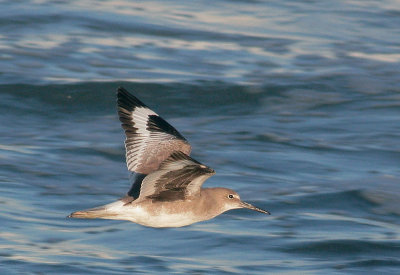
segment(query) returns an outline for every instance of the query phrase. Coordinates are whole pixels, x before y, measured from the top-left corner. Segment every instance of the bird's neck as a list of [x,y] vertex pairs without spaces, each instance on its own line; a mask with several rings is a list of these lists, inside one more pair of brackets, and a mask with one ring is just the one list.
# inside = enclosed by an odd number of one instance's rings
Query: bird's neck
[[218,197],[216,196],[216,192],[214,192],[214,188],[203,188],[201,190],[199,204],[199,208],[205,210],[205,208],[210,219],[226,211],[228,209],[226,209],[219,203],[218,202]]

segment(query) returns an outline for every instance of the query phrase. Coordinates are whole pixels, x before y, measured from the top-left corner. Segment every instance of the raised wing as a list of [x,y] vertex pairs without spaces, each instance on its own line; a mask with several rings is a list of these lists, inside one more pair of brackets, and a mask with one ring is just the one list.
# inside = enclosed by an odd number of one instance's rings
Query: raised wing
[[[128,170],[137,173],[142,174],[137,177],[140,181],[134,180],[134,184],[140,184],[143,176],[157,170],[162,162],[168,158],[174,151],[180,151],[188,155],[190,154],[191,146],[181,134],[172,126],[135,97],[123,88],[119,87],[117,92],[118,114],[126,135],[125,145],[126,149],[126,159]],[[140,186],[132,186],[132,188],[137,190]]]
[[198,162],[180,151],[176,151],[167,159],[161,164],[159,170],[156,171],[146,176],[143,180],[138,200],[146,198],[150,198],[154,201],[167,201],[182,200],[189,197],[199,195],[201,186],[205,180],[215,174],[214,170]]

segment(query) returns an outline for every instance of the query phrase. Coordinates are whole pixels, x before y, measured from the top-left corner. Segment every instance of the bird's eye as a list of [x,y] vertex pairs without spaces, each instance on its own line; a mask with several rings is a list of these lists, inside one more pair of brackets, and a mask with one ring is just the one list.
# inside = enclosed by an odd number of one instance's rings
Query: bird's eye
[[229,194],[228,197],[229,199],[233,199],[234,197],[234,195],[233,194]]

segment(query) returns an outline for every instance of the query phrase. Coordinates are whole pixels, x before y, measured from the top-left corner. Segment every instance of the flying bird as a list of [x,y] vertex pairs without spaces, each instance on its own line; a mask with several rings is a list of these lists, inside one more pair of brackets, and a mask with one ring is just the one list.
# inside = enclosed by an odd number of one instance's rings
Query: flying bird
[[131,174],[131,187],[126,196],[112,203],[89,209],[73,212],[67,217],[91,219],[95,218],[119,220],[126,220],[149,227],[182,227],[198,222],[211,219],[229,210],[241,208],[246,208],[266,214],[270,214],[269,212],[242,201],[237,193],[231,189],[218,187],[214,188],[202,188],[203,183],[210,177],[216,174],[214,170],[190,157],[191,146],[185,138],[171,125],[125,89],[121,87],[117,91],[118,114],[126,136],[125,142],[127,167]]

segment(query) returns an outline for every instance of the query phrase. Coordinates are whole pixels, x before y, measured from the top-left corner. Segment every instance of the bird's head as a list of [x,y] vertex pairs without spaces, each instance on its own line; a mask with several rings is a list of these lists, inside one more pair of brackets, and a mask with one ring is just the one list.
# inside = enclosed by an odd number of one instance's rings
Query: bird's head
[[270,212],[259,208],[252,205],[252,204],[245,202],[241,200],[239,194],[233,190],[226,188],[215,188],[214,191],[217,197],[217,199],[224,207],[224,211],[227,211],[233,209],[245,208],[256,211],[266,214],[270,215]]

